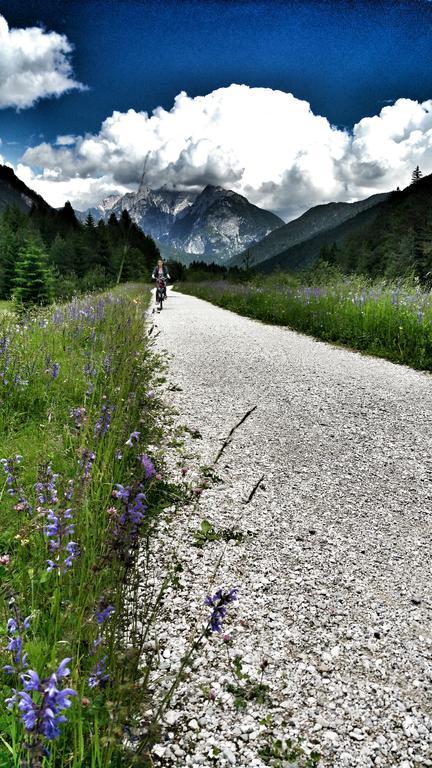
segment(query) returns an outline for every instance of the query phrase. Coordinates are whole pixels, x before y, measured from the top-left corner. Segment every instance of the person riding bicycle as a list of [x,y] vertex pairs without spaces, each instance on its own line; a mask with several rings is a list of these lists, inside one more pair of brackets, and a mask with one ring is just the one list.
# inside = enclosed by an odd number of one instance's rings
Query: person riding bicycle
[[157,264],[153,271],[152,275],[152,279],[163,279],[165,282],[165,289],[164,293],[166,299],[166,280],[170,279],[170,276],[168,272],[167,268],[163,259],[159,259]]

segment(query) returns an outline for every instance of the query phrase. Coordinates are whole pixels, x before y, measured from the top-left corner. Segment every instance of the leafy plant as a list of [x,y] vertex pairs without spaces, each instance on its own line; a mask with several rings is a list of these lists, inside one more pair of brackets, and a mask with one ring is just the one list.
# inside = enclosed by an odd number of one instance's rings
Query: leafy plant
[[292,740],[267,737],[266,743],[259,750],[258,754],[265,764],[273,766],[275,768],[286,768],[287,763],[291,763],[295,764],[296,768],[314,768],[320,763],[320,754],[314,751],[307,755],[300,744],[295,744]]
[[242,711],[246,709],[249,702],[253,701],[261,705],[270,703],[269,686],[263,682],[263,674],[265,667],[261,666],[261,675],[259,680],[254,680],[250,675],[243,671],[242,659],[240,655],[236,655],[231,663],[231,669],[235,678],[240,682],[228,684],[227,689],[234,697],[234,705],[237,710]]
[[207,543],[221,540],[226,541],[233,540],[239,543],[243,540],[244,534],[240,531],[230,528],[216,530],[210,522],[207,519],[203,519],[198,530],[193,533],[194,539],[193,546],[201,548]]

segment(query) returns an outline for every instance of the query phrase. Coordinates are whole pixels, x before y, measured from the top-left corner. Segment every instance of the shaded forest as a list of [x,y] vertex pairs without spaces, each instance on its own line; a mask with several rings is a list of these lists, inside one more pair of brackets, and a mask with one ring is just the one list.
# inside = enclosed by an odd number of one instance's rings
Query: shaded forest
[[412,184],[402,190],[394,191],[386,201],[380,205],[379,213],[374,220],[364,231],[356,233],[341,244],[335,243],[324,246],[321,251],[321,260],[339,267],[343,272],[363,274],[373,277],[384,277],[390,279],[411,276],[417,278],[424,285],[432,285],[432,174],[422,178],[421,172],[417,167],[413,173]]
[[[0,298],[8,300],[13,296],[28,303],[46,303],[54,297],[67,298],[77,292],[104,288],[115,283],[147,279],[159,256],[159,251],[152,238],[146,235],[131,219],[127,211],[123,211],[119,220],[113,214],[107,223],[100,221],[96,224],[90,214],[83,225],[78,221],[69,202],[60,211],[34,204],[29,213],[24,212],[16,206],[9,206],[0,217]],[[26,284],[33,286],[33,294],[23,293]]]

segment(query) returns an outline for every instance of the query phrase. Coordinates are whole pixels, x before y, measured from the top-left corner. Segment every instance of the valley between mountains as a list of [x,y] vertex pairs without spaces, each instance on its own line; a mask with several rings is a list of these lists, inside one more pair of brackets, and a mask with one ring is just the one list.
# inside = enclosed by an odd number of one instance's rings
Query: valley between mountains
[[[221,482],[205,489],[196,505],[176,513],[175,524],[160,532],[154,556],[162,562],[174,552],[182,563],[181,590],[170,593],[160,631],[163,647],[163,665],[172,672],[177,666],[190,629],[202,614],[202,597],[220,586],[238,586],[238,602],[231,607],[224,629],[226,639],[214,635],[199,654],[190,680],[182,684],[166,717],[164,735],[154,751],[156,765],[190,766],[209,765],[263,768],[265,764],[259,754],[269,730],[305,738],[306,749],[319,751],[325,768],[414,768],[431,765],[432,745],[432,601],[430,571],[432,448],[430,375],[325,344],[283,328],[262,325],[189,296],[171,291],[165,309],[154,320],[159,333],[155,344],[170,364],[166,400],[178,413],[175,423],[189,428],[182,461],[194,470],[199,464],[212,465]],[[269,701],[264,705],[251,698],[245,710],[236,711],[228,656],[239,655],[244,673],[268,685]],[[194,533],[205,518],[215,528],[241,531],[241,541],[209,542],[201,549],[193,547]],[[232,427],[250,410],[248,418],[236,429],[215,465],[215,459]],[[172,455],[173,468],[178,467],[178,455]]]

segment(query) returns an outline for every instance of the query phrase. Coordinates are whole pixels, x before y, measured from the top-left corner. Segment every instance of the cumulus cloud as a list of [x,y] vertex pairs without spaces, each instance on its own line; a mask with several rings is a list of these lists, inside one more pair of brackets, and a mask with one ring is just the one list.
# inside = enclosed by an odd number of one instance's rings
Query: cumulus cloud
[[85,179],[78,177],[59,181],[55,172],[46,171],[43,175],[36,175],[29,166],[19,163],[15,168],[15,174],[31,188],[37,191],[48,202],[55,207],[60,207],[69,199],[77,210],[85,210],[112,194],[121,195],[131,190],[123,185],[114,184],[111,176],[102,176],[95,179]]
[[83,85],[75,80],[70,60],[73,47],[65,36],[39,27],[20,29],[9,28],[6,19],[0,14],[0,109],[10,107],[21,109],[31,107],[40,99],[48,97],[57,97],[73,89],[84,89]]
[[384,107],[379,115],[363,118],[354,127],[350,147],[340,171],[340,178],[347,184],[348,188],[355,188],[357,193],[361,195],[371,189],[380,191],[406,185],[410,179],[412,169],[418,164],[425,173],[432,173],[432,99],[420,103],[410,99],[400,98],[393,105]]
[[192,99],[184,91],[178,95],[170,112],[160,107],[151,114],[130,110],[125,113],[116,111],[102,123],[99,134],[58,137],[56,145],[43,143],[26,151],[22,159],[30,183],[52,203],[58,205],[68,198],[78,207],[85,207],[84,202],[98,202],[105,193],[136,189],[146,161],[146,183],[150,186],[197,190],[208,184],[217,184],[246,195],[251,202],[279,213],[287,221],[314,205],[335,200],[349,201],[408,184],[412,167],[419,164],[425,174],[432,171],[432,100],[421,103],[408,99],[401,99],[382,109],[378,115],[361,119],[350,132],[332,125],[325,117],[314,114],[308,103],[282,91],[235,84]]

